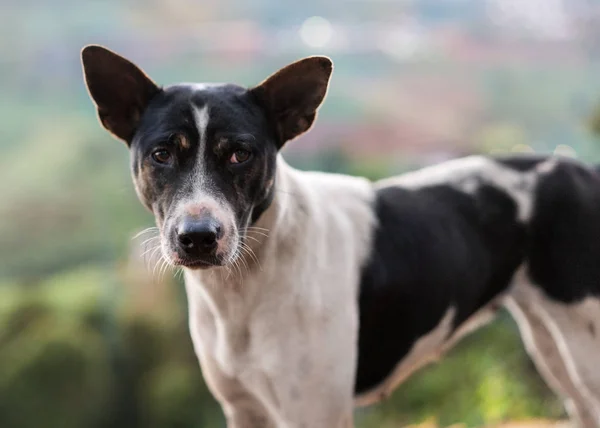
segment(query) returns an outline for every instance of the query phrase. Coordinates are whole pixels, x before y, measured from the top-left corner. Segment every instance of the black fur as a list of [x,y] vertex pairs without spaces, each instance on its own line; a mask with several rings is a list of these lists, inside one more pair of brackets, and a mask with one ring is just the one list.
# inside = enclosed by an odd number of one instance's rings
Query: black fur
[[534,282],[540,285],[549,296],[561,302],[574,302],[591,295],[600,296],[600,177],[597,172],[570,161],[564,161],[556,167],[555,171],[542,180],[537,191],[536,207],[531,226],[528,270]]
[[[413,190],[386,188],[377,193],[375,209],[379,223],[369,261],[363,268],[359,299],[360,317],[358,366],[355,385],[355,393],[364,393],[380,384],[409,351],[416,341],[436,326],[450,307],[456,307],[455,328],[506,289],[519,266],[525,264],[533,282],[552,298],[565,303],[576,301],[590,295],[600,296],[600,177],[596,171],[563,159],[554,170],[541,178],[535,193],[533,216],[527,226],[518,222],[515,202],[500,190],[485,184],[472,196],[447,186],[434,186]],[[545,158],[504,158],[497,161],[520,172],[530,171]]]
[[515,170],[522,172],[530,171],[542,162],[546,160],[546,157],[541,155],[533,155],[530,154],[517,157],[506,157],[508,156],[497,157],[495,160],[498,162]]
[[357,393],[365,392],[382,382],[418,339],[436,326],[451,305],[457,308],[455,325],[459,324],[488,302],[506,287],[514,270],[522,261],[525,229],[515,221],[516,207],[510,198],[493,188],[485,186],[473,197],[447,186],[436,186],[415,190],[389,188],[378,191],[375,209],[379,224],[370,261],[363,269],[359,302],[360,309],[359,356],[355,388]]

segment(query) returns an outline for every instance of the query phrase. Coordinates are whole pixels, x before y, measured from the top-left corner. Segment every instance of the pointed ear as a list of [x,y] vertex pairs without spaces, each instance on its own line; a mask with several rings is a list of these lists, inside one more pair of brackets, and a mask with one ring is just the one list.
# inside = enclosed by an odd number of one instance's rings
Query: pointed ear
[[120,139],[130,144],[141,116],[152,97],[161,90],[144,72],[131,62],[104,47],[96,45],[88,45],[81,51],[81,57],[85,81],[91,98],[96,104],[99,120],[106,129]]
[[286,142],[307,131],[314,122],[318,108],[325,97],[333,67],[332,61],[328,57],[316,56],[302,59],[283,68],[268,78],[263,83],[250,90],[260,101],[274,123],[280,147]]

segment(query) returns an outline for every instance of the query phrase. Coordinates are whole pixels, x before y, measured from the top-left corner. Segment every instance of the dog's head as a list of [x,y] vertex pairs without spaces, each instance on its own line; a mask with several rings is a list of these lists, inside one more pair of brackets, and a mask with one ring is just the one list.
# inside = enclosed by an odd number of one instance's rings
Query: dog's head
[[277,153],[284,143],[307,131],[315,120],[317,110],[325,96],[332,69],[332,62],[327,57],[309,57],[283,68],[259,85],[250,89],[230,84],[179,84],[160,88],[142,71],[128,60],[100,46],[87,46],[81,51],[85,81],[91,97],[95,103],[100,121],[106,129],[130,148],[133,179],[138,196],[144,205],[154,213],[161,235],[163,254],[174,264],[192,268],[203,268],[227,264],[235,257],[246,236],[246,230],[270,204],[273,196]]

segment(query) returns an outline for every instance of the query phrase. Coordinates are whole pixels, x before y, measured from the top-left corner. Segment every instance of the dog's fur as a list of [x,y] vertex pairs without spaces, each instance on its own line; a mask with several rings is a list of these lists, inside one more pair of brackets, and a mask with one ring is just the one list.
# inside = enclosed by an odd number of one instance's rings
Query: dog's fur
[[[600,177],[595,170],[574,161],[552,157],[498,158],[471,156],[372,184],[364,179],[331,174],[298,171],[287,165],[279,153],[283,144],[310,129],[327,89],[333,64],[325,57],[310,57],[287,66],[251,90],[234,85],[183,84],[160,88],[132,63],[100,46],[88,46],[81,52],[86,83],[104,127],[131,148],[134,186],[142,202],[155,214],[165,259],[184,268],[189,305],[190,332],[208,386],[221,404],[230,427],[285,427],[326,428],[353,426],[353,404],[370,404],[386,396],[408,375],[452,346],[459,338],[490,318],[505,303],[519,323],[528,351],[550,385],[565,398],[569,411],[585,426],[600,426],[600,315]],[[200,222],[214,232],[205,254],[189,253],[182,230],[191,222]]]

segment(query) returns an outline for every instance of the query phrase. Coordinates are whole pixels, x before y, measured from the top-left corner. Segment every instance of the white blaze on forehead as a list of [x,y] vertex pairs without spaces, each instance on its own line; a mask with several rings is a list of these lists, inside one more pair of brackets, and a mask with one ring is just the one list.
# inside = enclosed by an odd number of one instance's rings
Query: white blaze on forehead
[[200,107],[197,106],[192,103],[191,107],[195,125],[198,135],[196,158],[196,163],[193,174],[191,176],[193,192],[192,199],[196,199],[203,194],[205,194],[208,187],[208,178],[206,175],[206,166],[204,165],[205,153],[207,141],[207,129],[209,121],[209,109],[207,105]]
[[200,108],[192,105],[192,110],[193,112],[195,125],[198,132],[199,140],[199,147],[200,149],[198,153],[201,153],[205,147],[206,141],[206,132],[209,120],[209,115],[208,106],[206,105]]
[[224,83],[180,83],[175,86],[177,86],[181,87],[181,86],[190,88],[198,91],[205,90],[217,87],[227,85]]

